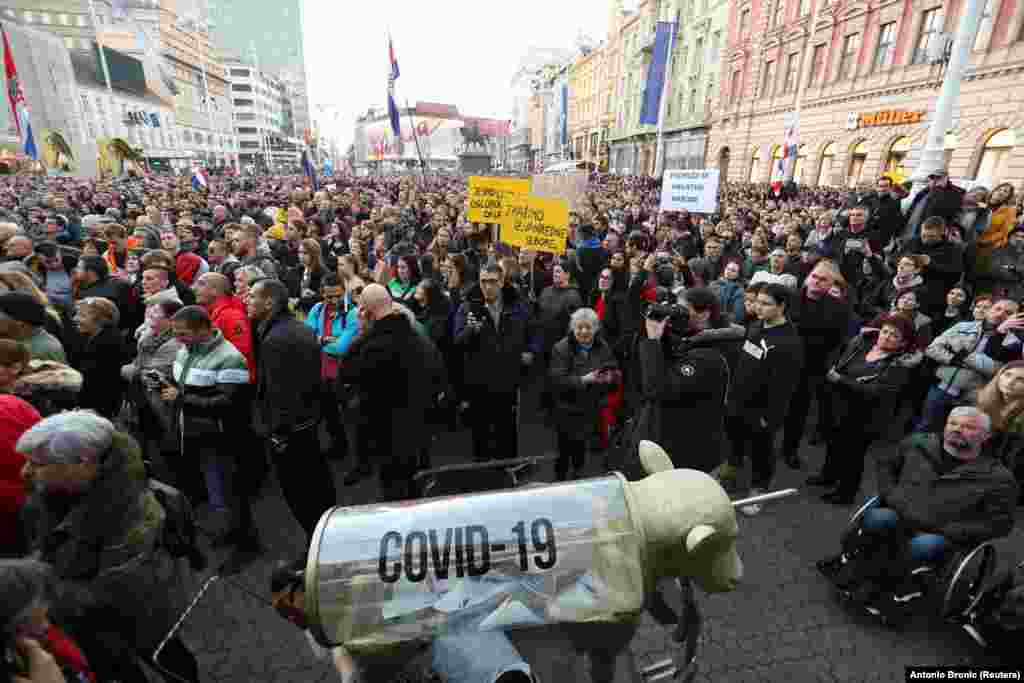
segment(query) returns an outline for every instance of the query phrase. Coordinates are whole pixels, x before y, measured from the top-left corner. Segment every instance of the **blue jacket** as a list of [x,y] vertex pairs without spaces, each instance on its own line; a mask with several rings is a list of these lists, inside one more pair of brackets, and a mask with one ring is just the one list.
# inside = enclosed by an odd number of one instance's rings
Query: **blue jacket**
[[[332,322],[331,336],[335,337],[336,341],[322,347],[322,352],[335,356],[341,356],[345,354],[358,332],[358,307],[351,304],[350,296],[347,292],[343,306],[348,309],[346,315],[337,315]],[[311,329],[318,338],[322,334],[323,312],[324,303],[320,302],[315,305],[306,316],[305,325]]]

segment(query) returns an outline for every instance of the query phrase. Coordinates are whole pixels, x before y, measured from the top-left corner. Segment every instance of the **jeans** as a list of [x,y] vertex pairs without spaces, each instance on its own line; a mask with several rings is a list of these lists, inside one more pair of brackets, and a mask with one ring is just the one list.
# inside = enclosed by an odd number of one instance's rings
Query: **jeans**
[[230,470],[230,465],[224,462],[228,457],[219,452],[206,449],[201,458],[201,468],[204,476],[209,504],[216,510],[220,511],[227,509],[226,480],[226,471]]
[[948,393],[937,386],[932,386],[929,390],[922,408],[921,418],[914,427],[915,432],[941,431],[944,427],[946,420],[958,397]]
[[826,448],[826,457],[821,476],[827,481],[836,483],[838,493],[844,496],[854,497],[860,488],[866,456],[874,437],[859,430],[857,425],[847,420],[846,424],[833,430],[829,436]]
[[[914,533],[909,541],[910,560],[916,563],[937,563],[942,561],[948,547],[948,541],[941,535],[929,533]],[[873,534],[887,535],[901,531],[901,521],[898,513],[894,510],[887,508],[874,506],[865,511],[862,524],[864,530]]]
[[731,443],[729,463],[739,470],[743,468],[745,459],[749,455],[752,465],[751,487],[764,490],[770,486],[775,472],[774,431],[769,431],[749,425],[743,417],[729,416],[726,420],[726,433]]

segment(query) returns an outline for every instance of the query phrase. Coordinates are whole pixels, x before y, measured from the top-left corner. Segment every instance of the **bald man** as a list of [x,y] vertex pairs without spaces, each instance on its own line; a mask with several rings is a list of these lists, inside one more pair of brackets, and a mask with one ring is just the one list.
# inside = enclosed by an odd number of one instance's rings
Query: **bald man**
[[409,317],[395,307],[386,289],[377,283],[365,287],[360,300],[359,315],[362,332],[349,349],[337,375],[338,388],[355,386],[359,396],[361,420],[357,435],[358,466],[345,477],[344,484],[350,485],[372,473],[368,453],[373,455],[373,463],[379,466],[379,501],[405,500],[415,496],[412,478],[423,455],[424,445],[430,443],[426,417],[435,395],[439,373],[443,375],[443,365],[432,342],[416,332]]
[[215,326],[230,343],[245,357],[250,375],[250,382],[255,383],[256,364],[253,354],[253,345],[251,325],[244,304],[232,292],[231,284],[227,277],[218,273],[206,273],[198,278],[194,286],[197,303],[207,310]]

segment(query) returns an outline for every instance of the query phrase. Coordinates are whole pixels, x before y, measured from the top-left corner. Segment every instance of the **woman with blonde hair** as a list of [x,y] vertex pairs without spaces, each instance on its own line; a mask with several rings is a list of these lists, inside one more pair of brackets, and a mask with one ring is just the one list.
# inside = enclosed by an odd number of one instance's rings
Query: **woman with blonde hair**
[[[1024,360],[1017,360],[1005,364],[986,385],[972,394],[968,399],[968,405],[973,405],[989,416],[992,425],[993,437],[986,446],[990,453],[1015,473],[1018,483],[1024,481],[1024,459],[1018,454],[1024,446]],[[1024,490],[1020,496],[1024,500]]]
[[72,355],[72,365],[83,374],[83,386],[79,401],[79,407],[94,410],[105,417],[113,420],[119,411],[123,395],[121,379],[121,369],[125,356],[125,344],[119,330],[120,314],[116,305],[108,299],[100,297],[87,297],[77,302],[75,321],[82,341]]
[[46,323],[44,329],[58,339],[64,347],[68,348],[71,315],[70,308],[55,306],[49,298],[35,283],[29,276],[21,272],[13,270],[0,270],[0,294],[6,291],[21,292],[29,295],[45,307],[47,314]]

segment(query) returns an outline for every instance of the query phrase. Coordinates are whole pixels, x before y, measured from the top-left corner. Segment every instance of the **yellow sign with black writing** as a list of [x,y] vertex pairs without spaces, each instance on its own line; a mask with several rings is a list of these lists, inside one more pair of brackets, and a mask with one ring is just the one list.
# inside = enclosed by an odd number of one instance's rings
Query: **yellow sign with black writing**
[[505,214],[501,224],[501,241],[509,245],[536,251],[560,254],[565,253],[569,227],[569,204],[564,200],[527,196],[518,198],[505,208]]
[[468,179],[467,212],[467,217],[470,222],[481,223],[500,223],[504,213],[503,209],[509,202],[518,197],[529,195],[531,184],[529,179],[472,176]]

